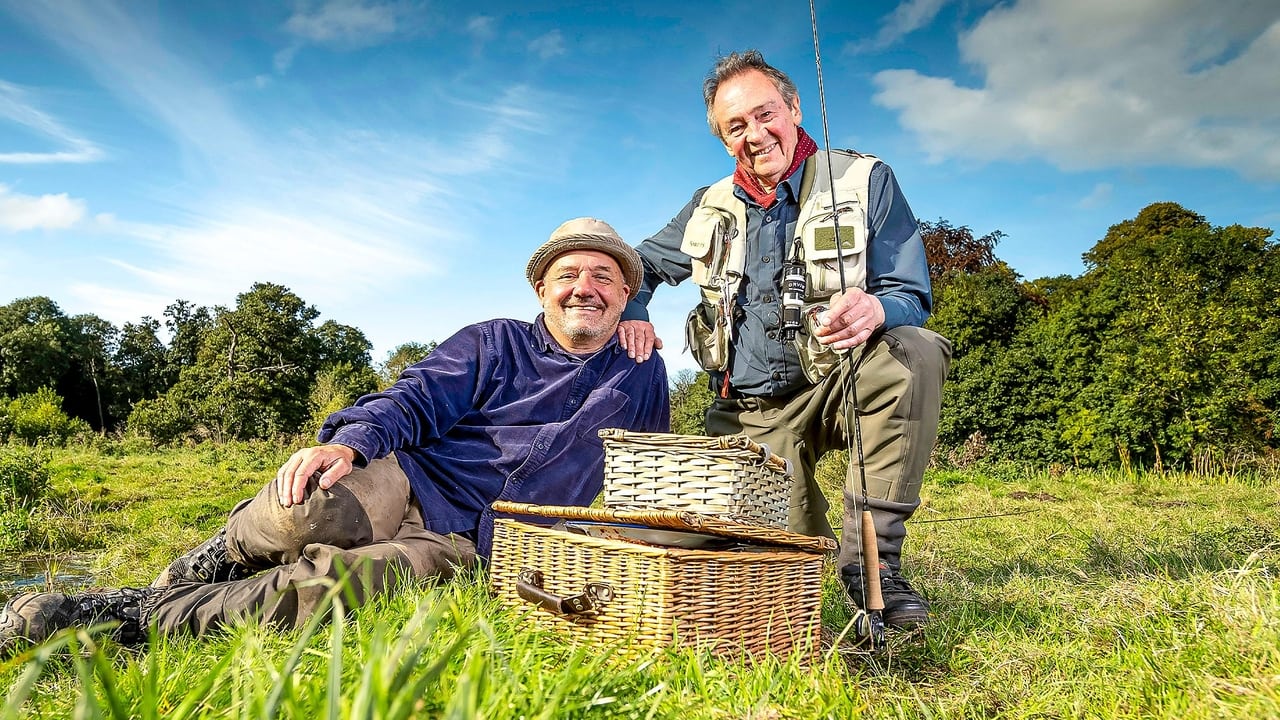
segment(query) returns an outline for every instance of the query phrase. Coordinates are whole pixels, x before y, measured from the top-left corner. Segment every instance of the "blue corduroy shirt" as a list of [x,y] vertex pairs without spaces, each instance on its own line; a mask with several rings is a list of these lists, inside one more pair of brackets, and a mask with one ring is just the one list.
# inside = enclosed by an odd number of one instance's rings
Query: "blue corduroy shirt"
[[323,443],[341,443],[358,451],[361,463],[395,453],[423,510],[426,527],[439,534],[460,533],[473,537],[482,556],[488,555],[492,530],[491,502],[498,500],[557,505],[589,505],[602,489],[604,452],[598,429],[615,427],[638,432],[667,432],[670,419],[668,380],[663,360],[655,353],[643,364],[630,359],[614,336],[604,348],[584,358],[563,350],[550,334],[541,315],[532,323],[502,318],[468,326],[438,345],[423,361],[405,370],[397,382],[385,391],[364,396],[352,406],[328,416],[317,438]]

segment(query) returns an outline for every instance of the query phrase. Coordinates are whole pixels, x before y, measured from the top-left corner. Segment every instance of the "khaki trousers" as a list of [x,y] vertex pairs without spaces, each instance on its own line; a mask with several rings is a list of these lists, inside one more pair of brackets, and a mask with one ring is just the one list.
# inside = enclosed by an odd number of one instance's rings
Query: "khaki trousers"
[[[794,480],[790,503],[789,530],[806,534],[836,537],[827,518],[829,505],[814,477],[814,467],[828,451],[849,449],[852,429],[846,416],[852,405],[851,376],[855,376],[867,492],[867,505],[874,517],[881,561],[895,568],[899,566],[901,547],[906,531],[904,524],[919,505],[919,492],[937,434],[943,383],[949,367],[951,346],[945,338],[929,330],[913,327],[897,327],[874,336],[867,346],[819,383],[784,397],[717,398],[707,413],[706,427],[710,436],[743,432],[778,456],[792,460]],[[840,567],[858,560],[860,544],[856,531],[861,505],[862,489],[855,444],[844,488]]]
[[149,619],[159,632],[201,634],[250,615],[285,628],[297,627],[318,609],[334,581],[349,575],[349,585],[342,597],[349,608],[415,580],[447,577],[476,563],[474,543],[458,535],[441,536],[424,528],[422,512],[393,454],[350,473],[328,490],[320,490],[313,479],[304,502],[286,509],[279,504],[274,479],[253,498],[240,503],[231,513],[226,526],[229,559],[262,572],[245,580],[209,584],[179,583],[160,593]]

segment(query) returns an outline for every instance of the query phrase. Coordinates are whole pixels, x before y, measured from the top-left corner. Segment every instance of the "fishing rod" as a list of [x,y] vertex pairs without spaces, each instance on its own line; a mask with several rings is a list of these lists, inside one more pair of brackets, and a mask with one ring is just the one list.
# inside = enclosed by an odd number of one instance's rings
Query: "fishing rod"
[[[845,361],[849,363],[847,379],[851,403],[846,406],[846,442],[851,460],[856,456],[861,492],[861,511],[856,515],[859,552],[862,563],[861,581],[864,606],[861,610],[861,617],[855,613],[854,628],[856,633],[868,641],[874,650],[884,644],[886,631],[883,615],[884,605],[879,570],[879,560],[877,538],[873,516],[868,506],[869,497],[865,467],[860,417],[861,409],[857,392],[857,380],[851,353],[845,353]],[[841,297],[848,290],[843,263],[844,251],[840,229],[838,206],[833,172],[819,39],[818,22],[814,0],[809,0],[809,4],[822,128],[828,179],[832,197],[832,218],[838,259],[837,264]]]

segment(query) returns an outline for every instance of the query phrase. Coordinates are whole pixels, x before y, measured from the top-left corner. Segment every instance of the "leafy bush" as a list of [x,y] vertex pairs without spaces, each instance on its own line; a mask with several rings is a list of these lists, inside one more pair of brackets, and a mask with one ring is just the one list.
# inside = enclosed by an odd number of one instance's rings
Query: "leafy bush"
[[43,387],[33,393],[20,395],[9,403],[7,413],[11,436],[33,444],[43,441],[61,445],[74,436],[91,433],[91,428],[84,420],[67,415],[62,408],[62,399],[51,388]]
[[168,444],[185,437],[192,431],[193,423],[191,413],[186,411],[168,394],[154,399],[142,400],[135,404],[127,419],[127,428],[130,433],[147,437],[159,444]]
[[49,487],[50,475],[50,455],[45,451],[34,447],[12,446],[0,446],[0,549],[10,549],[23,546],[30,531],[32,510],[45,498]]
[[41,500],[47,492],[50,478],[49,455],[44,451],[38,449],[18,446],[0,446],[0,509],[15,509],[29,506]]
[[297,429],[304,435],[314,434],[330,414],[350,406],[360,397],[377,389],[378,377],[369,367],[358,367],[346,362],[326,367],[318,373],[308,400],[310,415],[309,426]]

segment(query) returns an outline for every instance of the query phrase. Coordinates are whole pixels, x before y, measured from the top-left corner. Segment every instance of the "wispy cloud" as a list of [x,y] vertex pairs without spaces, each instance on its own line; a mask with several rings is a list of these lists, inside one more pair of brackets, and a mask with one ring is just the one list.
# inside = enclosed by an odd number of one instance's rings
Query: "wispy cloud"
[[41,110],[30,101],[28,92],[13,84],[0,80],[0,116],[52,140],[54,145],[63,149],[51,151],[22,151],[0,152],[0,163],[19,164],[63,163],[80,163],[97,161],[103,157],[103,152],[93,143],[70,131],[54,118]]
[[495,30],[495,19],[490,16],[476,16],[469,19],[465,26],[468,34],[477,39],[482,40],[487,40],[493,37]]
[[85,203],[81,200],[70,198],[66,193],[35,196],[12,193],[7,186],[0,184],[0,230],[15,232],[37,229],[65,229],[73,226],[85,216]]
[[1276,92],[1276,68],[1280,66],[1280,6],[1273,3],[1219,3],[1194,0],[1062,3],[1055,0],[1024,0],[990,10],[974,28],[960,37],[962,59],[982,72],[984,84],[967,88],[948,78],[925,76],[913,70],[890,70],[877,73],[875,102],[899,112],[902,124],[921,137],[922,146],[936,160],[952,157],[1007,159],[1044,158],[1064,169],[1077,170],[1136,164],[1230,168],[1251,179],[1280,180],[1280,93]]
[[377,39],[395,31],[398,8],[395,4],[352,0],[328,0],[322,3],[298,2],[294,12],[285,23],[285,29],[292,34],[316,43],[333,43],[367,45],[376,43]]
[[1096,184],[1088,195],[1080,199],[1077,204],[1081,209],[1095,209],[1101,207],[1105,207],[1111,200],[1114,189],[1113,184],[1104,182]]
[[277,52],[274,58],[274,69],[279,74],[286,73],[299,52],[308,44],[322,45],[344,49],[362,48],[379,44],[388,38],[415,29],[421,25],[425,10],[421,4],[404,0],[385,2],[374,0],[298,0],[294,5],[294,10],[284,23],[283,30],[295,38],[294,42]]
[[876,35],[868,39],[846,45],[845,51],[853,53],[876,51],[890,47],[909,34],[930,24],[941,9],[950,0],[907,0],[898,5],[882,21]]
[[189,155],[189,161],[201,163],[223,156],[230,148],[242,153],[255,153],[253,136],[242,124],[215,85],[185,60],[183,48],[170,49],[161,40],[165,35],[145,14],[129,11],[112,2],[66,1],[55,3],[18,3],[10,6],[15,15],[25,19],[77,61],[105,87],[113,91],[117,97],[163,124]]
[[529,50],[543,60],[562,55],[566,52],[563,37],[559,30],[555,29],[536,38],[529,43]]

